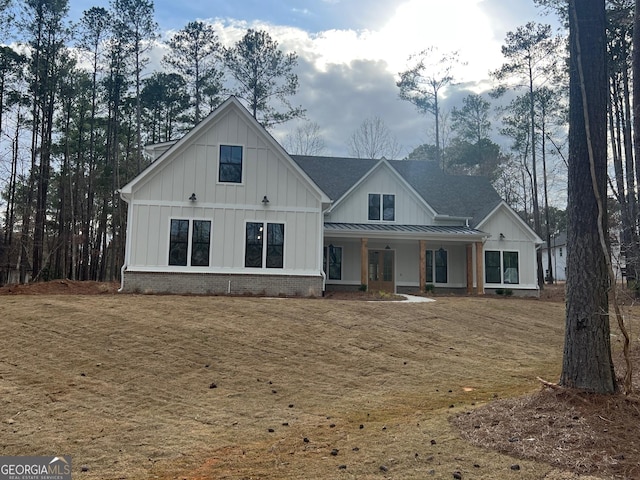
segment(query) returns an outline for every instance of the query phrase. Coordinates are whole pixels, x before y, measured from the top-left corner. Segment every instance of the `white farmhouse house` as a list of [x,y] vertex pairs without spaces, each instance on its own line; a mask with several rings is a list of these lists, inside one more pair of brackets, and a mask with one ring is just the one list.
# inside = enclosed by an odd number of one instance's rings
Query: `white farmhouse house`
[[128,206],[127,239],[121,291],[215,294],[250,294],[320,296],[327,289],[361,289],[414,293],[432,285],[439,291],[481,293],[510,288],[514,294],[537,295],[535,252],[541,240],[501,198],[484,177],[446,175],[432,162],[297,156],[288,154],[233,96],[178,141],[148,147],[155,161],[120,191]]

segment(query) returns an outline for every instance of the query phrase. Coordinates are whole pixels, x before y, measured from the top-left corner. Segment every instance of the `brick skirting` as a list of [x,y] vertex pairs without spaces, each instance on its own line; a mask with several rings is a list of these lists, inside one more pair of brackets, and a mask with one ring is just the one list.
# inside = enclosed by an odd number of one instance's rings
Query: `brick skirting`
[[223,294],[240,295],[286,296],[317,297],[322,296],[322,278],[318,276],[255,275],[249,274],[178,273],[124,271],[123,291],[129,293],[162,294],[182,294],[219,295]]

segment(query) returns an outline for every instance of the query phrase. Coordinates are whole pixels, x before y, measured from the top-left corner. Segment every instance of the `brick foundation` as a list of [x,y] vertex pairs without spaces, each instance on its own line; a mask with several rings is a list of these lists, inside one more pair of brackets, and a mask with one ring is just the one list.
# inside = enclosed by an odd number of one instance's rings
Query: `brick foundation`
[[186,273],[169,273],[124,271],[124,292],[128,293],[165,294],[183,294],[216,295],[224,294],[237,295],[286,296],[317,297],[322,296],[322,278],[318,276],[253,275],[249,274],[236,274]]

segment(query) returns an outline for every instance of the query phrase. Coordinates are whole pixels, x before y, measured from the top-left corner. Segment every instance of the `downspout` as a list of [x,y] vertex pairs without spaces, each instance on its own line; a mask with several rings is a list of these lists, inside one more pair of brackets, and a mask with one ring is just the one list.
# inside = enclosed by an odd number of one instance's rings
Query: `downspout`
[[124,262],[120,270],[121,275],[120,288],[116,291],[119,293],[123,292],[124,288],[124,273],[126,270],[129,262],[131,234],[130,233],[132,213],[132,203],[129,202],[130,198],[120,190],[120,197],[126,202],[128,206],[127,219],[126,238],[125,247],[125,255]]

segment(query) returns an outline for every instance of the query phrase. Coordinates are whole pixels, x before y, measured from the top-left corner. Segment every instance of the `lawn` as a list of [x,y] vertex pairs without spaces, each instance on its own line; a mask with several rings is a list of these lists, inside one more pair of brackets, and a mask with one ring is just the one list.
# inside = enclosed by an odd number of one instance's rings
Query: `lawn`
[[0,455],[72,455],[74,479],[348,479],[406,479],[445,478],[506,479],[575,478],[568,471],[534,459],[517,458],[469,444],[451,420],[485,405],[541,390],[537,376],[556,382],[561,366],[564,318],[564,303],[489,297],[439,297],[432,303],[373,302],[326,299],[282,299],[99,294],[95,295],[0,295]]

